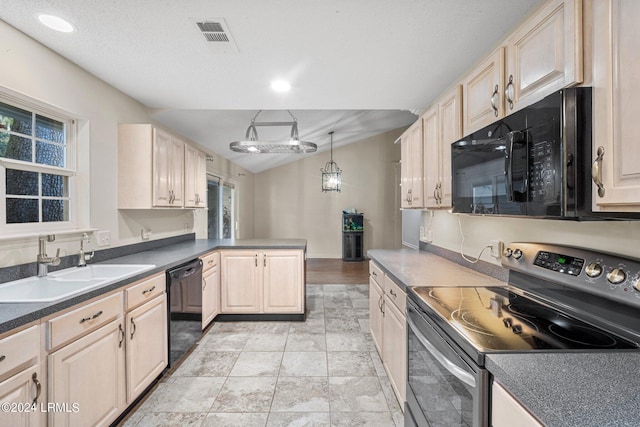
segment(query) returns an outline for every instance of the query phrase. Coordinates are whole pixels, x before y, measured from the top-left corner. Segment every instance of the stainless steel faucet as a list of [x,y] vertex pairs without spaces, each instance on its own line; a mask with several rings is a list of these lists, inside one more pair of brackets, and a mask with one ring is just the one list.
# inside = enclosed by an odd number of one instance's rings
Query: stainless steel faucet
[[37,276],[42,277],[46,276],[48,272],[48,265],[56,266],[60,264],[61,261],[59,256],[60,254],[60,248],[57,249],[56,256],[52,257],[49,257],[46,252],[46,242],[51,242],[55,241],[55,235],[51,234],[49,235],[44,235],[39,237],[39,252],[37,258],[38,268],[38,272]]
[[89,254],[85,253],[84,250],[84,244],[85,242],[89,243],[90,239],[90,238],[87,233],[83,233],[81,237],[80,244],[79,258],[77,267],[83,267],[87,265],[87,261],[89,261],[94,255],[94,251],[93,251]]

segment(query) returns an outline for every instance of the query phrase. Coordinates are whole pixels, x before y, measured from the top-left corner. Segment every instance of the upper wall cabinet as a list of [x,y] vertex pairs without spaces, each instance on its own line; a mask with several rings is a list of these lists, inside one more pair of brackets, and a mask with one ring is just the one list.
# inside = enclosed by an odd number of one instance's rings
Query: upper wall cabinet
[[462,86],[457,86],[443,97],[422,116],[424,151],[424,185],[425,207],[432,208],[447,208],[451,206],[451,144],[462,137],[461,111],[462,97]]
[[552,0],[547,3],[536,13],[521,25],[516,30],[508,39],[506,49],[505,100],[506,115],[541,99],[548,94],[574,84],[582,82],[583,77],[582,30],[582,0]]
[[593,119],[593,149],[592,158],[594,162],[592,170],[593,180],[593,211],[640,212],[640,146],[636,143],[640,128],[638,118],[640,114],[640,78],[640,58],[637,53],[640,46],[640,3],[636,0],[601,0],[593,2]]
[[[148,124],[120,124],[118,138],[118,197],[120,209],[182,208],[187,207],[206,207],[206,155],[194,149],[187,150],[183,141],[158,128]],[[185,154],[188,151],[190,157],[185,169]],[[185,203],[185,187],[188,191],[189,203]]]
[[482,63],[473,69],[469,75],[463,81],[463,135],[467,135],[492,123],[505,115],[504,104],[504,48],[501,47],[495,51]]
[[422,124],[422,120],[417,120],[414,124],[405,131],[401,137],[401,183],[402,187],[401,194],[401,208],[420,208],[424,207],[423,194],[423,145]]
[[582,21],[582,0],[551,0],[515,30],[505,43],[469,72],[462,82],[463,90],[463,135],[468,135],[511,113],[535,102],[555,91],[582,82],[583,78]]
[[185,180],[185,207],[204,208],[207,206],[206,196],[207,192],[206,173],[206,154],[189,145],[185,145],[185,168],[184,172]]

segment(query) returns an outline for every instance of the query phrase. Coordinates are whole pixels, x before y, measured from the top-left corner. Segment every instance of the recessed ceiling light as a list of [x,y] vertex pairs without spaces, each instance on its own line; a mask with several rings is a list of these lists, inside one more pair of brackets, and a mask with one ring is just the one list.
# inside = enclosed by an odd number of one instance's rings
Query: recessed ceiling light
[[69,33],[74,31],[74,27],[67,21],[59,17],[53,15],[43,14],[39,14],[38,17],[39,21],[44,25],[54,30],[61,32]]
[[273,91],[280,92],[286,92],[290,90],[291,89],[291,85],[286,81],[282,80],[276,80],[271,83],[271,87]]

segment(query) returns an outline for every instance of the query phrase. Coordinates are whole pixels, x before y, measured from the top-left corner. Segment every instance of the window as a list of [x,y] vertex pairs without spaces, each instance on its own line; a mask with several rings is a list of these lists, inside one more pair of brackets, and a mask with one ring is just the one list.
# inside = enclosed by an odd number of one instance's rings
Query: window
[[75,161],[73,155],[72,119],[60,117],[45,111],[0,100],[0,195],[4,201],[4,209],[0,209],[0,228],[7,230],[23,230],[27,227],[33,230],[67,227],[73,224],[73,179],[75,172]]
[[235,186],[227,182],[222,183],[219,178],[209,175],[207,180],[208,194],[208,238],[213,239],[233,239],[235,236]]

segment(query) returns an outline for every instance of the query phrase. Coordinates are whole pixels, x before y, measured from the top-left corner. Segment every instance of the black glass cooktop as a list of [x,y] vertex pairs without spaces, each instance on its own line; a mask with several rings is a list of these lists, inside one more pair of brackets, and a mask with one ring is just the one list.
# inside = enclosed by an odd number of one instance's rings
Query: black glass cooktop
[[636,344],[623,338],[577,319],[539,302],[501,287],[412,287],[413,292],[427,306],[458,332],[480,352],[549,349],[628,349],[639,348]]

